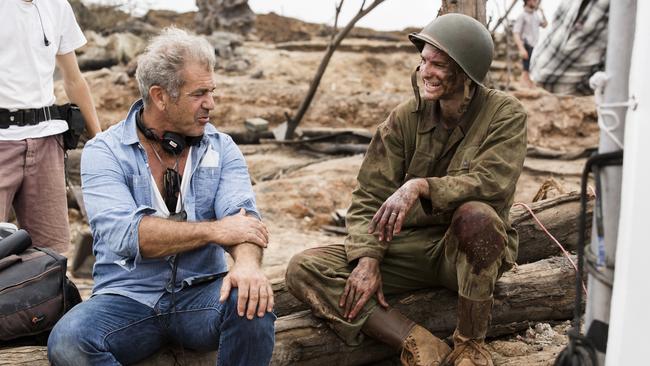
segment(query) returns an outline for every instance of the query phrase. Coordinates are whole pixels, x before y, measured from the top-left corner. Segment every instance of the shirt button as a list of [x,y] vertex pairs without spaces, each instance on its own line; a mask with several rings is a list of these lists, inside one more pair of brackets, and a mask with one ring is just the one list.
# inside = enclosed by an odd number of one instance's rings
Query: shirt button
[[120,263],[122,265],[126,265],[126,260],[121,260]]

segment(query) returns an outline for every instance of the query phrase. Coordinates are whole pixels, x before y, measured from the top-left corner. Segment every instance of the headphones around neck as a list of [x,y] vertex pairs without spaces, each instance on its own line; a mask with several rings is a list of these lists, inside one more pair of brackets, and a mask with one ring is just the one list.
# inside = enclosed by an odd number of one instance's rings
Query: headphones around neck
[[142,119],[142,113],[144,109],[140,109],[136,114],[135,118],[137,127],[147,139],[159,142],[163,150],[172,155],[180,155],[187,146],[198,146],[204,135],[196,136],[185,136],[175,132],[167,131],[164,132],[162,138],[156,135],[153,129],[146,127]]

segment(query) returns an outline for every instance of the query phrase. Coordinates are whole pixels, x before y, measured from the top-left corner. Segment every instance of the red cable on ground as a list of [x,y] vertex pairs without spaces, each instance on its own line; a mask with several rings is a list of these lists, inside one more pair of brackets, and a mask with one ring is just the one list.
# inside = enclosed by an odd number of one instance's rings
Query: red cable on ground
[[[570,262],[576,271],[578,270],[576,265],[570,257],[570,255],[554,236],[549,232],[537,217],[531,208],[526,204],[521,202],[517,202],[513,204],[516,206],[518,205],[526,208],[533,218],[542,229],[555,243],[561,250]],[[588,292],[583,280],[582,285],[585,294]]]

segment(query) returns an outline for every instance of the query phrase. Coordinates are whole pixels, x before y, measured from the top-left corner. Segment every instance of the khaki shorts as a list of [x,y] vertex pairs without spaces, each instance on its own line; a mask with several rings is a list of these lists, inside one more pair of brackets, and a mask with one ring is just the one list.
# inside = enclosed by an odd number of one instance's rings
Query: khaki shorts
[[19,226],[30,234],[34,246],[46,247],[61,253],[68,249],[70,240],[64,170],[63,152],[60,134],[48,137],[15,141],[0,141],[0,221],[7,221],[13,205]]

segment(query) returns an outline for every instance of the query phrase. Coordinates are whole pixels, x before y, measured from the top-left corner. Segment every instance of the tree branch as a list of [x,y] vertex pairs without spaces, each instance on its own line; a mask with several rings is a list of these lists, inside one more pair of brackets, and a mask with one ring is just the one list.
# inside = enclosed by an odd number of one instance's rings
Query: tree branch
[[331,44],[334,38],[337,33],[338,27],[338,21],[341,9],[344,2],[344,0],[341,0],[337,6],[336,7],[336,12],[335,17],[334,24],[330,40],[330,42]]
[[[305,98],[302,102],[295,117],[287,120],[287,130],[285,136],[285,140],[293,139],[295,130],[305,114],[314,96],[329,62],[334,52],[356,23],[359,20],[371,11],[385,0],[376,0],[365,9],[360,9],[353,19],[347,24],[345,28],[340,31],[329,44],[325,54],[318,68],[315,76],[310,85],[310,87]],[[361,6],[365,5],[365,1]]]
[[499,18],[495,25],[490,31],[491,33],[495,32],[498,27],[500,26],[503,21],[507,19],[508,16],[518,1],[519,0],[512,0],[512,2],[511,4],[503,16]]

